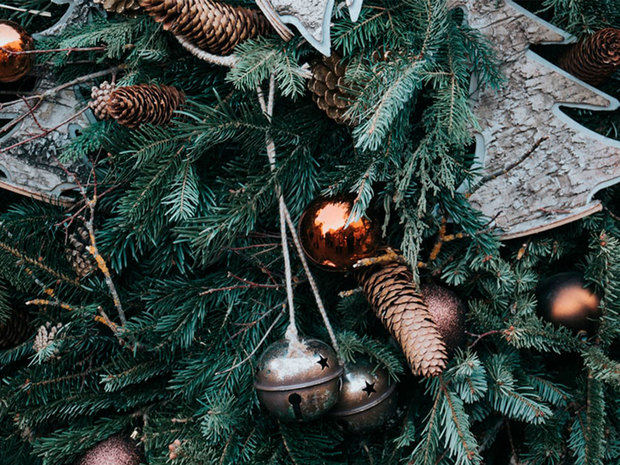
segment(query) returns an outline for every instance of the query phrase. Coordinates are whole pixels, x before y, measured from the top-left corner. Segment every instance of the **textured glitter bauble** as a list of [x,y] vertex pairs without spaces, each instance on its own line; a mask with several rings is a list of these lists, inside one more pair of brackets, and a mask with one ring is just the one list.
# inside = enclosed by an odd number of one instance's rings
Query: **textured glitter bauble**
[[396,383],[391,383],[388,373],[382,369],[376,369],[367,361],[360,361],[353,364],[346,364],[342,386],[338,402],[330,414],[337,418],[339,422],[343,423],[348,430],[356,432],[377,428],[385,424],[396,411]]
[[332,198],[320,198],[314,201],[307,207],[302,216],[299,225],[299,234],[304,251],[313,262],[326,269],[337,271],[345,271],[351,268],[358,260],[371,257],[375,255],[379,246],[381,234],[378,225],[371,219],[363,217],[346,225],[354,203],[352,196],[341,196]]
[[254,384],[260,401],[268,411],[281,420],[288,421],[304,421],[316,418],[324,414],[337,402],[343,368],[338,362],[336,354],[332,348],[324,342],[313,339],[293,342],[283,339],[269,346],[260,358]]
[[441,286],[434,284],[421,284],[421,293],[427,306],[429,312],[448,350],[453,351],[457,348],[464,342],[465,320],[465,311],[464,304],[455,293]]
[[540,283],[536,293],[537,294],[539,313],[546,319],[557,325],[562,325],[577,330],[594,331],[598,326],[598,321],[601,311],[599,306],[600,298],[591,290],[586,287],[587,285],[581,274],[576,272],[567,272],[554,275]]
[[0,51],[0,82],[5,83],[15,82],[27,74],[31,67],[32,60],[30,54],[22,54],[17,52],[29,51],[33,49],[33,39],[27,34],[26,30],[17,24],[10,21],[0,20]]
[[143,462],[143,457],[139,449],[133,441],[119,436],[114,436],[99,443],[85,453],[74,465],[138,465]]

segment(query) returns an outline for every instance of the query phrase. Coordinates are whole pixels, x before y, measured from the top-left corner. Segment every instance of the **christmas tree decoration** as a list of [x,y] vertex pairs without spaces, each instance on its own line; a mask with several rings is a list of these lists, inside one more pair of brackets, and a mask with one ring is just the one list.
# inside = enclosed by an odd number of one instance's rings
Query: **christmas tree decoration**
[[[331,52],[331,38],[330,33],[332,12],[334,5],[334,0],[315,0],[310,2],[303,0],[255,0],[276,30],[284,40],[290,40],[293,34],[285,24],[293,24],[309,43],[323,54],[329,56]],[[349,10],[350,17],[353,22],[357,22],[364,0],[346,0],[346,4]]]
[[600,297],[587,288],[587,284],[580,273],[574,272],[566,272],[554,275],[541,282],[536,292],[539,311],[543,317],[557,325],[562,325],[577,330],[592,332],[598,325],[601,313],[600,304]]
[[445,367],[447,359],[446,346],[438,329],[420,293],[413,282],[413,275],[407,266],[396,262],[371,266],[356,272],[356,277],[374,312],[399,343],[410,365],[413,374],[428,377],[435,376],[441,373]]
[[482,177],[469,187],[471,203],[493,221],[503,239],[510,239],[554,228],[599,211],[602,203],[592,198],[598,190],[616,183],[620,178],[620,143],[585,128],[561,111],[561,106],[614,111],[619,105],[616,99],[593,88],[542,58],[531,50],[531,45],[545,43],[565,43],[571,39],[567,33],[544,21],[510,0],[491,2],[483,0],[452,0],[450,6],[465,7],[467,23],[486,37],[502,60],[501,71],[507,80],[500,90],[479,87],[473,98],[473,106],[480,128],[477,134],[476,157]]
[[453,352],[457,348],[464,342],[465,326],[465,313],[464,304],[455,293],[441,286],[434,284],[421,284],[420,290],[428,310],[449,352]]
[[99,443],[85,453],[74,465],[138,465],[143,463],[143,457],[137,445],[130,439],[119,436],[113,436]]
[[311,68],[312,76],[308,82],[308,87],[312,94],[312,98],[320,109],[326,112],[329,117],[340,124],[354,124],[346,113],[351,104],[353,97],[350,87],[345,80],[346,66],[339,55],[334,53],[329,57],[324,57],[315,63]]
[[30,335],[31,330],[30,323],[30,319],[18,314],[15,310],[6,322],[0,323],[0,350],[10,349],[26,341]]
[[31,55],[23,52],[27,52],[33,49],[34,42],[31,36],[19,25],[11,21],[0,20],[0,83],[8,83],[17,81],[23,77],[30,71],[32,63]]
[[578,78],[591,85],[597,85],[601,84],[610,78],[613,73],[620,67],[620,29],[614,28],[605,28],[580,41],[569,48],[565,54],[559,59],[559,66]]
[[91,242],[88,231],[83,226],[79,226],[68,238],[69,246],[66,251],[67,259],[72,266],[77,276],[84,279],[97,269],[96,261],[92,255],[87,249]]
[[92,99],[89,105],[97,117],[101,119],[110,118],[114,119],[120,124],[132,128],[137,128],[143,124],[164,125],[169,123],[175,111],[179,109],[185,102],[185,94],[173,87],[144,84],[128,86],[116,88],[105,81],[98,87],[93,87],[91,95]]
[[188,41],[193,45],[209,53],[217,55],[229,55],[238,44],[245,41],[270,32],[271,28],[266,18],[257,10],[230,5],[221,2],[208,0],[140,0],[141,5],[144,9],[155,21],[162,23],[164,30],[169,31],[173,34]]
[[254,384],[260,401],[267,410],[279,419],[285,421],[305,421],[319,418],[337,403],[343,370],[333,349],[324,342],[314,339],[295,341],[284,339],[274,343],[266,349],[260,358]]
[[345,271],[350,269],[358,260],[374,256],[379,248],[381,235],[379,226],[371,219],[363,217],[349,223],[350,216],[354,203],[352,196],[341,196],[330,198],[319,198],[313,201],[304,211],[299,222],[299,234],[303,249],[308,257],[316,264],[327,270],[338,271]]
[[95,4],[100,4],[107,11],[112,13],[125,14],[131,14],[137,12],[140,8],[140,0],[93,0]]
[[[60,323],[53,325],[48,321],[45,325],[41,325],[38,330],[33,343],[33,350],[36,352],[40,352],[45,350],[49,348],[54,342],[59,330],[64,326]],[[52,358],[56,357],[58,351],[58,347],[49,354],[48,358]]]
[[[82,180],[90,170],[86,161],[82,159],[68,160],[61,166],[58,159],[59,154],[64,146],[90,123],[84,112],[75,111],[82,105],[83,99],[77,91],[77,86],[65,82],[61,82],[51,69],[45,68],[28,97],[24,98],[15,95],[14,100],[0,104],[0,120],[4,125],[0,130],[0,188],[49,203],[68,207],[74,203],[78,190],[74,175]],[[46,39],[57,34],[62,34],[68,26],[79,27],[87,22],[92,5],[92,0],[55,0],[54,3],[67,5],[66,11],[60,20],[48,29],[32,35],[35,41],[41,38]],[[37,104],[38,96],[45,96]]]
[[382,369],[376,369],[367,361],[361,361],[345,365],[343,381],[338,402],[330,413],[346,426],[349,431],[356,432],[377,428],[383,425],[394,415],[396,408],[396,384],[391,382],[388,373]]

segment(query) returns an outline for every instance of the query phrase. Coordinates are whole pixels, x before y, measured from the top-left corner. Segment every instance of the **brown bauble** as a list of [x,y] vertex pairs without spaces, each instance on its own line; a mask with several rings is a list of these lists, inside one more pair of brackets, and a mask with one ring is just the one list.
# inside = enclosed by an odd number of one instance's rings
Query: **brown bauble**
[[130,439],[119,436],[113,436],[96,445],[86,452],[74,465],[138,465],[143,462],[143,457],[137,445]]
[[17,52],[23,52],[32,50],[34,45],[33,39],[29,36],[25,29],[13,22],[0,19],[0,82],[5,83],[9,83],[17,81],[27,74],[31,68],[32,62],[31,54],[14,53]]
[[379,247],[381,235],[380,229],[376,222],[364,216],[346,225],[354,203],[354,198],[350,196],[339,196],[337,197],[316,199],[308,206],[302,215],[299,225],[299,234],[304,251],[313,262],[325,269],[335,271],[349,271],[358,260],[375,256]]
[[453,292],[441,286],[432,284],[421,284],[421,293],[427,306],[429,312],[449,352],[453,352],[457,348],[464,342],[465,328],[465,310],[464,305],[460,298]]
[[583,276],[577,272],[567,272],[554,275],[541,282],[536,291],[539,312],[543,318],[557,325],[562,325],[575,330],[592,332],[597,329],[601,312],[600,306],[600,297],[588,288]]

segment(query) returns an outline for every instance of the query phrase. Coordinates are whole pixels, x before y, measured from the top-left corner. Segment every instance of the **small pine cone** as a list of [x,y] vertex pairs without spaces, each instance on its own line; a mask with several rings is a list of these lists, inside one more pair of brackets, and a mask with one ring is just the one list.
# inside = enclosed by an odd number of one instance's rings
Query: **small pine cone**
[[15,311],[8,321],[0,324],[0,349],[3,350],[13,348],[27,340],[30,334],[30,319],[17,314]]
[[134,129],[142,124],[164,125],[170,122],[174,112],[185,102],[185,94],[174,87],[142,84],[117,88],[110,91],[107,87],[103,90],[97,91],[95,87],[92,92],[93,100],[89,103],[96,116],[103,118],[107,117],[115,119],[118,123]]
[[612,28],[607,28],[598,31],[589,37],[582,40],[570,47],[568,51],[559,59],[559,66],[563,68],[576,77],[592,85],[598,85],[606,81],[617,70],[620,65],[620,29]]
[[312,74],[308,85],[314,101],[321,110],[325,111],[330,118],[341,124],[353,125],[351,118],[345,115],[351,104],[353,96],[345,80],[346,66],[341,57],[334,53],[329,57],[323,57],[321,61],[317,61],[311,68]]
[[74,233],[69,236],[69,247],[66,253],[67,259],[71,264],[77,276],[81,278],[85,278],[96,270],[96,262],[86,247],[90,244],[90,238],[88,232],[85,228],[80,226]]
[[96,118],[101,119],[107,119],[109,116],[107,108],[110,97],[115,88],[116,87],[105,80],[100,86],[94,86],[91,90],[91,101],[88,103]]
[[272,28],[265,16],[258,10],[235,6],[208,0],[140,0],[141,5],[149,15],[162,24],[164,29],[171,32],[175,35],[187,40],[197,47],[207,52],[217,55],[230,55],[237,44],[242,42],[270,32]]
[[372,266],[358,272],[356,276],[358,281],[377,316],[396,339],[403,351],[411,367],[413,374],[428,377],[440,374],[445,367],[447,359],[447,350],[436,325],[433,321],[421,295],[414,285],[412,272],[403,264],[392,262],[385,264]]
[[111,13],[128,14],[132,14],[136,12],[140,9],[139,0],[92,0],[97,4],[101,4],[103,8],[107,11]]

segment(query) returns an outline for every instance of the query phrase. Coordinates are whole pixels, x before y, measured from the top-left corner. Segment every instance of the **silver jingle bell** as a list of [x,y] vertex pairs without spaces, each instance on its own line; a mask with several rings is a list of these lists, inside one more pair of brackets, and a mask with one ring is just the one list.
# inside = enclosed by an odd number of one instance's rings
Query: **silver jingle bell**
[[307,421],[321,416],[334,406],[338,399],[343,367],[339,364],[335,351],[328,345],[320,340],[312,339],[293,342],[283,339],[270,345],[258,360],[258,371],[255,376],[255,386],[259,400],[268,411],[283,421]]
[[383,369],[373,370],[373,366],[367,361],[359,361],[355,363],[346,365],[344,377],[339,400],[330,414],[335,417],[351,431],[356,432],[372,429],[384,425],[389,418],[393,415],[396,409],[396,383],[390,383],[389,374]]

